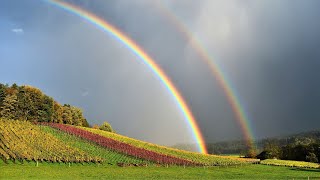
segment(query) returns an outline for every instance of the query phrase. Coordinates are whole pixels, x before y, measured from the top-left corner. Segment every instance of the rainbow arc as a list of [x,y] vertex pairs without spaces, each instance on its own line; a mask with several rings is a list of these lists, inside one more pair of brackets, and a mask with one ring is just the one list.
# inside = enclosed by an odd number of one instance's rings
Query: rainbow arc
[[175,101],[178,107],[184,116],[185,120],[192,131],[193,136],[198,145],[198,150],[202,153],[207,154],[206,144],[199,128],[196,120],[186,102],[181,94],[166,74],[156,62],[156,61],[149,56],[140,46],[129,37],[118,29],[103,19],[90,12],[72,4],[63,1],[57,0],[43,0],[56,7],[57,7],[75,15],[85,20],[89,23],[93,25],[103,31],[111,35],[119,42],[123,44],[143,62],[147,66],[166,88],[171,95]]

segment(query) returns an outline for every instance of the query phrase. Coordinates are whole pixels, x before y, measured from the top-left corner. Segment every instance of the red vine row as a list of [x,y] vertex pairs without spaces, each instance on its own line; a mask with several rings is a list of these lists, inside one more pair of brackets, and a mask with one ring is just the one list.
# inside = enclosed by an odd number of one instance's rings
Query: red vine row
[[53,123],[42,123],[43,125],[47,125],[51,127],[55,128],[73,135],[75,135],[87,140],[94,142],[102,146],[134,157],[151,161],[161,164],[165,164],[193,166],[198,166],[203,164],[196,163],[188,160],[175,157],[155,152],[141,148],[135,147],[131,145],[121,142],[117,141],[113,139],[102,136],[85,130],[74,127],[69,125]]

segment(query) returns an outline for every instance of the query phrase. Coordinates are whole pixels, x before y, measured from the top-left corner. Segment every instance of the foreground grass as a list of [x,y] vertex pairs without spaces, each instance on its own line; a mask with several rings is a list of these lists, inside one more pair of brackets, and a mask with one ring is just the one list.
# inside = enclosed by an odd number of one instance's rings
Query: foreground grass
[[212,167],[204,169],[205,168],[193,167],[168,167],[170,168],[162,167],[131,167],[123,168],[115,166],[107,165],[87,164],[83,165],[79,164],[71,164],[71,167],[67,164],[60,164],[56,163],[52,164],[48,163],[41,163],[37,168],[35,163],[15,164],[11,163],[7,165],[0,161],[0,179],[309,179],[320,179],[320,169],[303,169],[286,167],[282,167],[259,165],[250,165],[239,167],[232,167],[226,168]]

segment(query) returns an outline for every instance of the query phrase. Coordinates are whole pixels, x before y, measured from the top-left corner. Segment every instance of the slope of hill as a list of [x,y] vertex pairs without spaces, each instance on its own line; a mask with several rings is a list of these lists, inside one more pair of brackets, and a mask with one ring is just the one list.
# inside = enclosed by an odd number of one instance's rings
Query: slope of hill
[[141,165],[152,164],[152,162],[130,156],[107,149],[93,143],[80,138],[49,127],[36,125],[26,121],[20,121],[0,119],[0,157],[5,161],[10,160],[23,162],[24,160],[31,161],[61,162],[84,162],[105,163],[109,164],[126,163]]
[[[119,163],[138,164],[151,164],[155,163],[164,164],[189,165],[216,165],[220,166],[223,165],[227,166],[232,165],[236,165],[256,162],[256,160],[207,155],[178,150],[140,141],[113,133],[109,133],[101,130],[61,124],[47,123],[53,127],[41,125],[36,125],[26,121],[5,120],[1,118],[0,123],[0,157],[5,160],[36,161],[59,162],[89,162],[115,164]],[[78,131],[78,134],[73,133]],[[54,127],[59,129],[51,128]]]
[[93,156],[77,148],[72,147],[64,143],[49,133],[44,132],[37,126],[30,123],[31,122],[23,121],[5,120],[1,119],[0,122],[0,155],[5,161],[10,159],[15,160],[41,161],[60,162],[99,162],[103,159],[97,156]]
[[[149,161],[155,162],[159,164],[164,164],[187,165],[194,165],[192,166],[203,165],[200,163],[194,162],[184,158],[176,157],[161,153],[153,151],[147,150],[149,149],[137,147],[127,143],[121,142],[117,140],[94,133],[90,132],[90,131],[79,128],[75,126],[61,124],[51,123],[46,123],[43,125],[47,125],[58,129],[65,132],[78,136],[82,138],[98,144],[103,147],[122,153],[131,156],[142,159],[151,160]],[[106,131],[101,131],[104,132]]]
[[235,165],[239,164],[254,163],[259,161],[255,159],[249,159],[239,158],[227,156],[223,156],[209,155],[192,152],[175,149],[157,145],[150,143],[145,142],[124,136],[117,134],[90,128],[81,127],[77,127],[86,130],[99,135],[119,141],[125,143],[129,144],[133,146],[145,149],[166,155],[184,159],[197,163],[214,166],[215,165]]
[[119,163],[137,164],[144,165],[142,164],[148,165],[153,164],[152,162],[142,159],[126,155],[100,146],[95,143],[85,140],[82,138],[69,134],[47,126],[42,126],[41,129],[46,132],[50,133],[58,139],[71,146],[79,149],[93,156],[96,156],[102,158],[103,162],[103,163],[107,164],[111,164],[111,165]]

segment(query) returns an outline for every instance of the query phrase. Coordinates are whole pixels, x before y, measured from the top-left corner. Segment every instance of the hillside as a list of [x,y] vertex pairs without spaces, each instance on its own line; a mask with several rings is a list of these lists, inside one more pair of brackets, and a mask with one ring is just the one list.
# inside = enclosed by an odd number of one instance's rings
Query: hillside
[[105,137],[115,139],[115,140],[129,144],[133,146],[145,149],[167,155],[184,159],[186,159],[193,162],[208,165],[232,165],[243,164],[247,163],[256,162],[256,160],[252,159],[246,159],[226,156],[222,156],[210,155],[203,154],[176,149],[163,146],[156,145],[151,143],[149,143],[134,139],[128,137],[113,133],[102,131],[95,129],[88,128],[82,127],[78,127],[80,128],[92,132],[96,134],[99,134]]
[[72,147],[64,143],[52,135],[41,130],[41,128],[28,122],[8,120],[0,120],[0,155],[5,161],[11,159],[15,161],[17,160],[21,161],[25,160],[30,161],[38,161],[61,162],[98,162],[102,160],[99,157],[90,155],[81,150],[77,148]]
[[76,126],[53,123],[39,124],[35,124],[25,121],[6,120],[0,119],[0,156],[5,161],[13,160],[14,161],[35,161],[56,162],[65,163],[69,162],[78,163],[91,163],[116,164],[120,163],[131,164],[163,164],[201,166],[230,166],[257,162],[257,160],[251,159],[244,159],[228,157],[201,154],[178,150],[140,141],[117,134],[95,129]]
[[57,162],[64,163],[68,162],[81,163],[87,163],[91,162],[96,163],[104,163],[115,164],[119,162],[136,163],[150,163],[147,161],[135,158],[103,148],[80,138],[54,129],[46,126],[41,126],[32,124],[26,121],[20,121],[6,120],[0,119],[0,157],[5,161],[11,160],[16,161],[36,161]]
[[100,163],[115,164],[119,163],[136,164],[151,164],[155,163],[169,165],[198,166],[230,166],[257,162],[257,160],[251,159],[245,159],[212,155],[208,155],[175,149],[157,145],[137,140],[114,133],[86,127],[89,126],[80,108],[75,107],[68,104],[62,105],[35,87],[28,86],[8,85],[0,84],[0,156],[5,161],[11,160],[16,161],[28,161],[63,162]]

